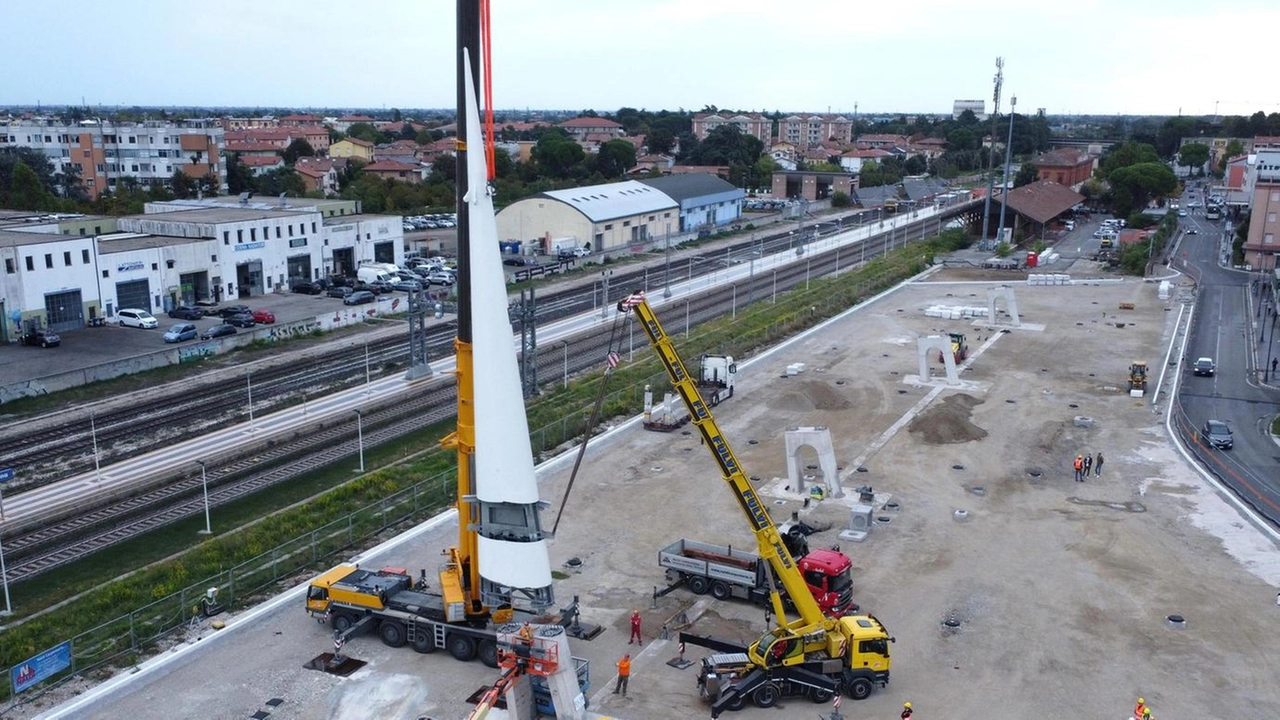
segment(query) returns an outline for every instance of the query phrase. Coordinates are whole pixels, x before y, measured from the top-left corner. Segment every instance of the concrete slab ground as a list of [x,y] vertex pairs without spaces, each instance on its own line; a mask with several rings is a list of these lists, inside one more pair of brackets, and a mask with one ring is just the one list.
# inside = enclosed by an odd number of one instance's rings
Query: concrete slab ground
[[[855,564],[856,599],[894,634],[892,682],[863,703],[844,702],[845,717],[893,717],[908,699],[920,718],[1121,718],[1142,695],[1160,718],[1280,717],[1280,658],[1271,646],[1280,628],[1280,552],[1270,534],[1255,527],[1207,484],[1167,439],[1161,413],[1121,391],[1129,362],[1141,358],[1158,370],[1178,314],[1174,304],[1157,300],[1154,284],[1123,282],[1017,289],[1023,320],[1044,325],[1044,331],[1002,333],[922,315],[928,305],[986,293],[981,285],[916,284],[905,287],[781,350],[743,365],[735,397],[714,411],[745,468],[767,489],[786,473],[782,432],[793,426],[829,427],[846,492],[865,484],[892,498],[896,509],[881,508],[867,541],[843,547]],[[763,609],[677,590],[653,604],[650,591],[663,582],[656,551],[679,536],[754,548],[746,521],[695,435],[648,433],[633,426],[593,442],[551,549],[555,568],[574,556],[584,562],[555,588],[561,601],[580,596],[585,619],[606,626],[605,634],[574,649],[593,662],[592,710],[632,719],[706,717],[708,708],[697,698],[694,670],[668,667],[676,643],[649,640],[641,649],[623,642],[631,609],[641,610],[647,640],[682,610],[695,617],[693,631],[749,640],[765,630]],[[115,697],[99,700],[75,718],[243,718],[270,708],[270,718],[462,718],[470,710],[464,699],[495,675],[482,665],[382,646],[374,636],[355,638],[345,650],[370,664],[345,680],[302,669],[302,664],[329,648],[329,632],[304,615],[300,591],[277,608]],[[967,383],[957,391],[903,382],[916,368],[915,335],[966,331],[971,348],[988,345],[960,375]],[[805,513],[797,496],[783,491],[769,508],[779,522],[800,510],[807,522],[830,527],[810,540],[815,546],[835,543],[848,518],[848,503],[823,501]],[[434,570],[454,532],[448,522],[371,562]],[[748,708],[725,718],[811,718],[831,708],[789,699],[771,710]],[[614,662],[628,650],[636,654],[628,697],[611,695]],[[1074,483],[1070,460],[1084,452],[1104,454],[1102,474]],[[545,472],[543,497],[556,507],[567,482],[566,462]],[[806,362],[803,374],[786,378],[786,365]],[[1167,625],[1169,614],[1185,615],[1185,629]],[[1090,428],[1072,423],[1081,414],[1095,420]]]

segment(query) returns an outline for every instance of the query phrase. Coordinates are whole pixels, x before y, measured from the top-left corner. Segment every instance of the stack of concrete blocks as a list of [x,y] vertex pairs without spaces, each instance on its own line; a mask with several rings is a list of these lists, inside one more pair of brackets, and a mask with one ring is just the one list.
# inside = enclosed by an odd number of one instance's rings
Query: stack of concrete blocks
[[1038,257],[1038,265],[1050,265],[1055,263],[1059,259],[1060,255],[1056,252],[1051,250],[1040,254]]
[[856,542],[863,542],[872,528],[874,507],[863,504],[856,504],[851,507],[849,527],[838,534],[841,539]]
[[794,376],[803,372],[806,365],[805,363],[791,363],[786,368],[786,376]]
[[927,317],[956,320],[988,317],[988,309],[983,307],[965,306],[931,305],[923,311]]
[[1042,286],[1071,285],[1072,281],[1071,276],[1067,274],[1055,273],[1035,273],[1027,275],[1027,285]]
[[1158,290],[1158,298],[1161,300],[1168,300],[1171,295],[1171,284],[1169,280],[1164,280],[1159,283]]

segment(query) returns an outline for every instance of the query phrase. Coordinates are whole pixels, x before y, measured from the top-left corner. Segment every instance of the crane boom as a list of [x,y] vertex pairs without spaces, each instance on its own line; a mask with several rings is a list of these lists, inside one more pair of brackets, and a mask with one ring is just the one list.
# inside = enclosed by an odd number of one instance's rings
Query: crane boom
[[[780,580],[800,618],[799,627],[820,628],[827,626],[827,620],[805,582],[778,529],[741,466],[701,395],[694,378],[689,375],[677,350],[642,293],[636,292],[619,302],[618,309],[623,312],[629,309],[635,314],[681,399],[719,467],[724,481],[729,485],[748,520],[757,541],[760,556],[768,562],[776,578]],[[780,621],[786,617],[781,600],[775,591],[773,598],[776,614]]]

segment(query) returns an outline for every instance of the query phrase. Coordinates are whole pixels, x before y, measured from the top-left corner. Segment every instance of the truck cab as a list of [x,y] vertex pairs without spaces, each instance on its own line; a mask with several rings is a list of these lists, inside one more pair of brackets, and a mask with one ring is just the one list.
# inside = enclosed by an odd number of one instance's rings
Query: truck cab
[[733,396],[737,367],[732,356],[708,354],[701,357],[697,385],[704,398],[712,407],[720,402]]
[[797,563],[812,594],[827,616],[838,617],[857,610],[857,605],[853,601],[852,563],[846,555],[834,549],[816,549],[799,558]]

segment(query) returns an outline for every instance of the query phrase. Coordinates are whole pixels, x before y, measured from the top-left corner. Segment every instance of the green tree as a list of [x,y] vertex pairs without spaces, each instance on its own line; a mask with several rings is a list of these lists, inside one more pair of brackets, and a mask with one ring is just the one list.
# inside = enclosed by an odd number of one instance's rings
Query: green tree
[[841,191],[835,191],[831,196],[831,206],[834,208],[842,208],[849,207],[851,203],[851,199],[849,195]]
[[53,177],[58,187],[58,194],[73,202],[83,202],[87,200],[87,194],[82,184],[80,166],[68,163]]
[[1189,168],[1189,174],[1194,174],[1195,170],[1203,167],[1210,157],[1210,149],[1208,145],[1201,143],[1185,143],[1180,149],[1178,155],[1178,164]]
[[567,178],[572,176],[575,169],[580,167],[585,159],[585,154],[582,147],[562,133],[545,133],[533,148],[531,156],[543,175],[553,178]]
[[433,142],[435,138],[433,136],[431,130],[423,129],[416,132],[413,139],[420,145],[427,145]]
[[414,129],[412,125],[408,123],[404,123],[396,137],[401,140],[416,140],[417,133]]
[[18,162],[14,168],[7,204],[14,209],[35,211],[45,209],[50,206],[52,199],[47,191],[42,185],[36,172],[22,162]]
[[1135,211],[1144,209],[1150,201],[1165,197],[1174,191],[1178,184],[1177,178],[1169,167],[1159,162],[1146,162],[1119,168],[1110,173],[1109,179],[1112,189],[1112,209],[1115,216],[1124,217]]
[[1117,169],[1141,163],[1148,163],[1159,162],[1159,157],[1155,148],[1150,145],[1142,143],[1127,142],[1112,147],[1101,159],[1095,173],[1099,179],[1106,180]]
[[606,178],[615,178],[622,177],[627,170],[635,166],[637,162],[635,146],[630,142],[619,139],[614,139],[602,144],[599,148],[596,157],[596,169]]
[[361,139],[375,144],[385,142],[385,138],[370,123],[358,122],[349,126],[346,132],[347,136]]
[[284,193],[297,197],[301,196],[305,191],[305,186],[294,168],[287,167],[270,170],[255,178],[258,194],[274,196]]
[[304,138],[295,138],[283,152],[283,158],[285,163],[290,166],[294,165],[299,157],[315,157],[315,151],[308,141]]
[[979,135],[970,130],[962,128],[958,128],[950,132],[947,137],[947,145],[949,150],[973,150],[978,147]]
[[675,146],[675,136],[669,129],[660,127],[652,130],[646,135],[646,143],[648,150],[652,154],[669,154]]
[[234,195],[238,195],[243,192],[255,190],[253,173],[241,159],[239,153],[231,153],[227,163],[227,182],[229,192]]
[[906,160],[904,164],[904,172],[908,175],[922,175],[928,172],[928,164],[926,158],[922,155],[913,155]]
[[196,193],[197,186],[195,182],[181,170],[175,170],[171,176],[169,182],[170,188],[175,197],[179,199],[185,199],[193,197]]
[[1194,119],[1187,117],[1170,117],[1163,123],[1157,133],[1156,151],[1161,158],[1172,159],[1177,152],[1183,138],[1191,136],[1195,133],[1196,123]]
[[745,134],[735,125],[723,125],[708,133],[705,139],[698,143],[688,157],[689,164],[700,165],[752,165],[759,159],[764,149],[763,142],[754,136]]
[[392,108],[391,112],[392,114],[391,122],[401,122],[403,118],[401,111],[397,108]]
[[433,162],[431,171],[428,181],[432,183],[439,183],[441,182],[452,183],[456,182],[457,172],[457,159],[455,155],[442,154]]
[[1222,156],[1217,165],[1217,170],[1224,171],[1227,163],[1230,159],[1238,157],[1244,154],[1243,146],[1240,140],[1232,138],[1227,144]]
[[970,109],[965,109],[961,114],[957,120],[957,123],[962,126],[968,127],[977,125],[979,121],[975,113]]
[[1038,179],[1038,169],[1034,163],[1030,162],[1024,162],[1020,167],[1013,180],[1013,184],[1015,188],[1024,186],[1034,182]]

